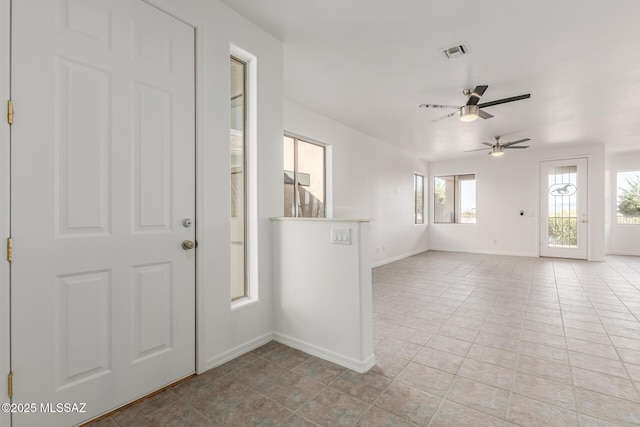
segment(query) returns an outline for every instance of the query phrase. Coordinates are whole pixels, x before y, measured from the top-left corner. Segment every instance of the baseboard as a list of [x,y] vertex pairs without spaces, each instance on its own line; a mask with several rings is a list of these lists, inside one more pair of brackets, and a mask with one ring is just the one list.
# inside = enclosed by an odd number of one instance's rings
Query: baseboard
[[[268,333],[246,342],[240,345],[211,358],[206,363],[205,371],[214,368],[240,356],[261,346],[273,340],[273,333]],[[199,372],[200,375],[203,372]]]
[[524,253],[512,252],[494,251],[474,250],[455,248],[431,248],[430,251],[452,252],[465,253],[477,254],[490,255],[511,256],[520,257],[533,257],[537,258],[539,257],[538,253]]
[[317,346],[279,333],[273,333],[273,340],[309,354],[334,363],[359,373],[365,373],[375,365],[375,355],[373,354],[360,361]]
[[612,255],[631,256],[640,256],[640,252],[626,252],[612,251],[608,251],[610,252],[606,252],[605,255]]
[[425,252],[429,251],[429,249],[422,249],[415,251],[405,254],[397,256],[387,259],[379,261],[373,263],[371,267],[373,268],[377,267],[397,261]]

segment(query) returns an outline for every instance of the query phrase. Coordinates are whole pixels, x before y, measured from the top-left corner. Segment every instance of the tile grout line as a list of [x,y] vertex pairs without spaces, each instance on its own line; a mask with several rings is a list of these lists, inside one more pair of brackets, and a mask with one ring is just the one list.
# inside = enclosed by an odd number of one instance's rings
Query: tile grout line
[[[555,273],[555,263],[554,266],[554,276],[556,284],[556,291],[557,295],[563,331],[564,338],[566,347],[568,363],[571,381],[571,389],[574,401],[574,408],[576,416],[577,425],[580,426],[582,425],[582,421],[580,415],[584,415],[579,412],[578,398],[575,385],[573,369],[573,365],[570,357],[568,340],[566,336],[566,331],[565,327],[564,314],[560,296],[560,293],[558,289],[558,279]],[[586,293],[579,279],[576,275],[582,291]],[[572,264],[570,264],[572,269],[575,275],[575,270]]]
[[524,323],[528,309],[531,295],[531,291],[533,286],[533,277],[535,269],[533,269],[531,273],[531,277],[528,285],[527,296],[527,302],[524,311],[522,315],[522,319],[518,341],[514,368],[513,371],[510,389],[504,416],[503,418],[505,422],[512,422],[508,420],[511,403],[514,393],[515,381],[519,366],[522,342],[522,332],[524,328]]

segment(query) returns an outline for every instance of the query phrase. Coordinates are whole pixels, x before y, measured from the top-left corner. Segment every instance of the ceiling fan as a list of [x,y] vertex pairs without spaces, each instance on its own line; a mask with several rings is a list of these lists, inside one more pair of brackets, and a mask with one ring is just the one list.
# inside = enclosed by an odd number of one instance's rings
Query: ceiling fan
[[466,122],[473,121],[480,117],[486,120],[494,116],[480,109],[492,106],[521,100],[530,98],[531,94],[526,94],[522,95],[479,104],[478,103],[480,99],[488,87],[488,85],[478,85],[473,90],[469,89],[464,89],[463,94],[467,96],[468,100],[466,104],[460,107],[448,105],[430,104],[421,104],[419,108],[449,108],[459,110],[452,113],[433,120],[431,121],[434,122],[459,114],[461,121]]
[[[500,136],[495,136],[494,139],[495,143],[493,144],[486,142],[481,143],[491,148],[488,154],[496,157],[504,155],[504,149],[525,149],[530,147],[528,146],[514,146],[523,142],[530,141],[529,138],[522,139],[515,141],[504,143],[505,144],[500,143]],[[479,148],[481,149],[468,150],[464,152],[469,152],[485,150],[488,148]]]

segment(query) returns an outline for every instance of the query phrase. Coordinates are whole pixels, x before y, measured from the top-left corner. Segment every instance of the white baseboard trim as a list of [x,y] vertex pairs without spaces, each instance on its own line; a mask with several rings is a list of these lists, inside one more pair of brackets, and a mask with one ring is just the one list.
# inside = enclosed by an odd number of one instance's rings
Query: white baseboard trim
[[524,253],[512,252],[492,251],[478,250],[474,250],[455,248],[431,248],[430,251],[454,252],[465,253],[481,254],[488,255],[513,256],[522,257],[533,257],[537,258],[539,257],[538,253]]
[[379,261],[376,262],[372,264],[372,268],[378,267],[383,265],[397,261],[425,252],[429,251],[429,249],[421,249],[416,251],[415,251],[405,254],[397,256],[387,259]]
[[605,255],[613,255],[632,256],[640,256],[640,252],[628,252],[612,251],[608,251],[610,252],[606,252]]
[[225,363],[240,356],[265,344],[273,340],[273,333],[267,333],[224,352],[208,360],[207,359],[205,371],[197,373],[200,374]]
[[281,343],[309,354],[334,363],[357,372],[360,373],[365,373],[375,365],[375,355],[371,354],[363,360],[357,360],[317,346],[279,333],[273,333],[273,340]]

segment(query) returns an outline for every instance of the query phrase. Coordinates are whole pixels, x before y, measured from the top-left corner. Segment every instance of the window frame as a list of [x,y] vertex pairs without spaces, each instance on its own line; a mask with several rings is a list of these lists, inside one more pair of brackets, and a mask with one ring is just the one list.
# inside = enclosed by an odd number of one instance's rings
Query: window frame
[[327,162],[329,145],[314,140],[297,134],[285,131],[283,137],[289,138],[293,140],[293,158],[294,168],[293,172],[294,198],[293,202],[294,206],[293,210],[294,215],[289,218],[309,218],[300,215],[299,213],[298,206],[300,206],[300,200],[298,188],[298,142],[302,142],[323,148],[323,169],[323,190],[324,198],[323,217],[312,217],[315,218],[327,218],[328,214],[329,194],[327,188]]
[[[433,176],[433,190],[432,194],[433,198],[433,224],[477,224],[477,216],[475,216],[473,222],[461,222],[462,214],[461,210],[462,200],[462,193],[460,189],[462,181],[468,181],[472,180],[477,182],[476,172],[469,173]],[[436,214],[438,210],[437,207],[438,200],[436,192],[436,180],[441,179],[445,180],[453,178],[453,192],[452,196],[453,204],[453,221],[438,221]],[[473,179],[469,179],[468,177],[473,177]],[[477,188],[476,190],[476,196],[477,194]],[[477,214],[477,206],[476,208],[476,212]]]
[[640,169],[626,169],[622,170],[616,170],[615,175],[615,209],[614,207],[615,224],[618,226],[640,226],[640,221],[637,223],[628,223],[620,222],[619,209],[620,202],[619,197],[620,199],[619,191],[620,187],[619,182],[619,174],[624,173],[633,173],[640,176]]
[[[244,290],[242,295],[235,296],[231,292],[231,302],[233,303],[250,297],[249,287],[249,279],[248,264],[249,260],[248,239],[249,216],[248,177],[248,137],[248,105],[249,100],[248,93],[248,74],[249,62],[231,52],[229,56],[231,62],[235,62],[242,66],[243,70],[242,95],[243,99],[242,112],[243,116],[242,131],[242,158],[243,178],[242,182],[243,188],[243,206],[242,219],[244,223],[243,230],[243,254],[244,258],[243,265],[243,286]],[[231,281],[234,279],[230,276]],[[231,75],[230,77],[230,85],[231,83]]]
[[[414,173],[414,225],[424,225],[426,216],[425,213],[425,188],[424,184],[425,182],[425,178],[423,174],[418,173]],[[421,214],[421,218],[419,222],[418,217],[419,212],[418,205],[418,187],[417,183],[419,178],[421,179],[421,193],[422,191],[421,200],[421,204],[420,208]]]

